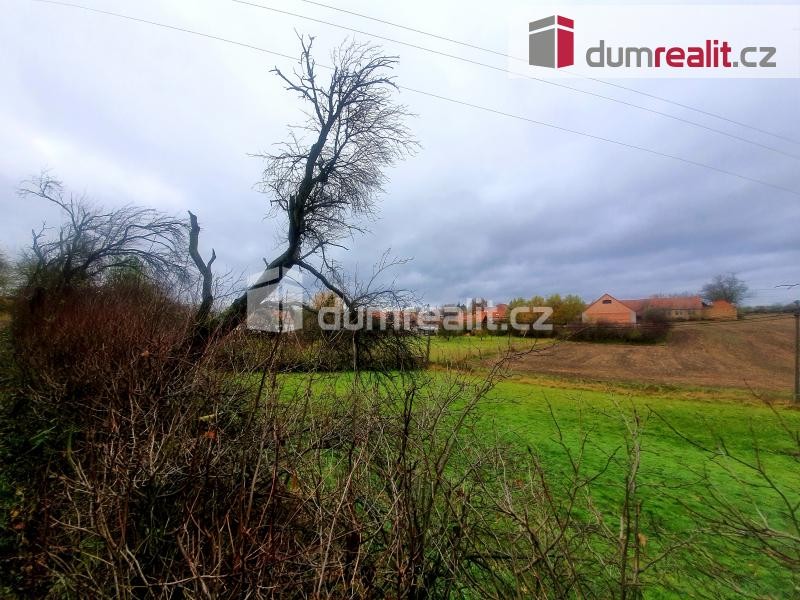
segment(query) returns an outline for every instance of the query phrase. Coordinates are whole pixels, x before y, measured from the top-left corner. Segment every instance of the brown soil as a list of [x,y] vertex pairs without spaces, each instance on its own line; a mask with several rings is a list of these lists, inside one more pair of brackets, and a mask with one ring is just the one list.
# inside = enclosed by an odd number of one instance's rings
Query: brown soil
[[795,337],[794,332],[794,320],[787,314],[783,320],[747,320],[728,322],[683,324],[674,328],[665,343],[656,345],[636,345],[605,343],[565,342],[543,352],[526,356],[515,362],[514,370],[520,373],[532,373],[572,377],[592,380],[739,388],[791,393],[793,386]]

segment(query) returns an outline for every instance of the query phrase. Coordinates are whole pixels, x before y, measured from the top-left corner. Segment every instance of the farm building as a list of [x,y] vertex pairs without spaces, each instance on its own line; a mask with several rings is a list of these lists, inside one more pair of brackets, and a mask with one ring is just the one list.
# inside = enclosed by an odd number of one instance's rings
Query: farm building
[[637,315],[635,310],[626,303],[615,298],[609,294],[605,294],[590,304],[582,314],[582,323],[596,323],[600,322],[616,324],[635,324],[637,321]]
[[651,312],[657,313],[670,320],[686,320],[699,319],[703,318],[704,304],[702,300],[699,296],[676,296],[674,297],[656,297],[644,299],[632,300],[625,300],[623,301],[637,313],[637,322]]
[[736,306],[725,300],[717,300],[705,307],[703,317],[710,320],[721,320],[736,319],[738,316],[738,312]]
[[609,294],[605,294],[588,306],[582,314],[582,323],[595,323],[602,322],[616,324],[634,324],[640,322],[647,314],[652,312],[657,313],[670,320],[719,319],[726,319],[737,318],[736,307],[726,301],[717,301],[712,304],[707,304],[698,296],[653,297],[645,299],[619,300]]

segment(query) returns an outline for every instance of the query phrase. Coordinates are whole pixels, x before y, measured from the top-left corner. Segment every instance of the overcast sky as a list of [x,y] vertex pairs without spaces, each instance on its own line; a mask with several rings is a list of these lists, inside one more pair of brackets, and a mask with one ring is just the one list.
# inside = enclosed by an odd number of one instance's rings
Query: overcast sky
[[[697,290],[716,273],[734,271],[754,289],[751,305],[797,299],[800,292],[775,290],[775,285],[800,282],[800,197],[698,167],[404,91],[398,97],[416,116],[409,124],[423,146],[418,154],[393,168],[370,233],[353,239],[343,261],[366,271],[385,249],[414,260],[395,271],[397,281],[435,304],[479,295],[500,302],[516,296],[576,293],[590,301],[606,291],[620,298]],[[209,39],[71,8],[22,0],[4,0],[0,35],[0,245],[13,254],[29,242],[31,228],[56,218],[47,206],[15,196],[19,181],[47,167],[72,189],[106,205],[143,204],[181,215],[192,209],[203,224],[202,247],[217,249],[219,268],[248,274],[277,252],[283,222],[265,219],[269,200],[254,189],[264,165],[253,155],[286,138],[288,124],[301,120],[300,106],[268,71],[272,66],[290,67],[291,61]],[[643,111],[382,41],[387,53],[400,55],[397,83],[699,161],[800,191],[798,160]],[[200,31],[292,55],[299,53],[294,31],[315,35],[321,63],[347,31],[222,0],[162,1],[80,0],[85,5]],[[800,80],[627,80],[619,83],[800,140]],[[346,0],[335,5],[503,51],[507,48],[507,15],[494,3],[450,0],[387,2]],[[262,0],[265,4],[505,67],[506,60],[296,0]],[[706,124],[800,156],[800,146],[632,93],[578,78],[565,83]]]

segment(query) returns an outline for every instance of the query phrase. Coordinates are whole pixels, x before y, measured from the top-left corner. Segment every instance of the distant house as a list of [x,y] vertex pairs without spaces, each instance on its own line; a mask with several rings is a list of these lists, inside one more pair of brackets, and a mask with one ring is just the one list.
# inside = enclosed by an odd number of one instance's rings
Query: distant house
[[[642,321],[649,313],[657,313],[670,320],[687,320],[707,318],[729,318],[728,316],[712,317],[706,312],[709,308],[699,296],[654,297],[645,299],[619,300],[609,294],[605,294],[588,306],[582,314],[582,323],[594,323],[603,322],[615,324],[635,324]],[[728,315],[730,311],[721,306],[718,313]]]
[[582,314],[582,323],[597,323],[602,322],[616,324],[635,324],[637,321],[637,315],[635,310],[626,303],[615,298],[609,294],[605,294],[590,304]]
[[640,320],[650,312],[658,313],[669,320],[683,320],[702,319],[705,306],[702,300],[699,296],[676,296],[672,297],[657,297],[635,300],[625,300],[624,302],[636,311],[638,320]]
[[476,306],[471,309],[463,310],[459,311],[458,321],[465,330],[481,329],[486,329],[489,322],[496,326],[507,318],[508,310],[508,305],[502,303],[495,306],[489,306],[485,304]]
[[508,306],[509,305],[502,303],[495,306],[487,306],[482,311],[476,311],[476,315],[480,312],[480,322],[485,325],[489,319],[495,324],[507,318]]

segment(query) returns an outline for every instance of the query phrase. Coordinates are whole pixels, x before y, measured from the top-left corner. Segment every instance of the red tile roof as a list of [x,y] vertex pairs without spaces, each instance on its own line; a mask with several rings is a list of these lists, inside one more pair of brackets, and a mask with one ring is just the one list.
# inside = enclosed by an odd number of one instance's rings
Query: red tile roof
[[703,310],[703,304],[702,299],[698,296],[678,296],[674,297],[657,297],[644,299],[624,300],[620,301],[638,314],[650,309],[661,310]]

